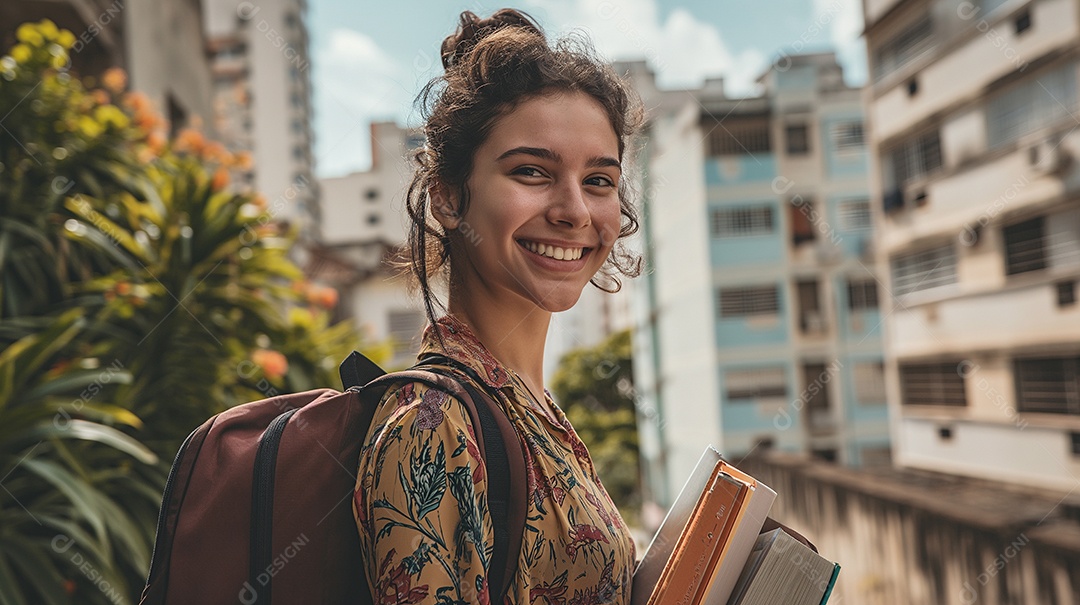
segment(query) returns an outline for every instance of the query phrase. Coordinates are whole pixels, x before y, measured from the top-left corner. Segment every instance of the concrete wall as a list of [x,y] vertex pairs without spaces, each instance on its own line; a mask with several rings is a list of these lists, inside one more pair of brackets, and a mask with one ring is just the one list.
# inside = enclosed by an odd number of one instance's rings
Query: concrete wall
[[777,456],[740,461],[739,466],[779,493],[770,515],[808,537],[825,557],[840,563],[841,571],[830,603],[868,605],[928,604],[941,605],[1071,605],[1080,601],[1080,529],[1074,517],[1077,503],[1062,492],[1015,492],[1000,484],[971,483],[933,474],[860,471]]

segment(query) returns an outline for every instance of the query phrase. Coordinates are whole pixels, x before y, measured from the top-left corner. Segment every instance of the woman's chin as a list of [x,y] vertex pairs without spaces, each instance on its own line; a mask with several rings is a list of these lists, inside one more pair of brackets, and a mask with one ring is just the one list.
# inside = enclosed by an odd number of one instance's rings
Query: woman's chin
[[556,291],[548,293],[546,296],[533,296],[532,300],[542,309],[549,312],[554,313],[565,311],[570,309],[577,303],[581,296],[582,289],[573,290],[569,288],[565,288],[565,284]]

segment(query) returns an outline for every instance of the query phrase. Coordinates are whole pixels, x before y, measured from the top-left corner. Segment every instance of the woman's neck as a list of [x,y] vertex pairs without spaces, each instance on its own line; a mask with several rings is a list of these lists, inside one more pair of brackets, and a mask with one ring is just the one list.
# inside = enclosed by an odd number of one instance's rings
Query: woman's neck
[[486,297],[451,293],[448,306],[449,312],[466,323],[480,341],[492,355],[519,375],[539,402],[544,401],[543,380],[543,354],[551,313],[532,304],[505,304]]

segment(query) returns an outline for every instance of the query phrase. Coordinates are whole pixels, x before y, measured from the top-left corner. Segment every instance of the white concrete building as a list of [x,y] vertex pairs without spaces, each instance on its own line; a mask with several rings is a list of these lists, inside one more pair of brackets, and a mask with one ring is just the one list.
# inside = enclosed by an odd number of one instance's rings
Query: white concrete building
[[254,2],[235,0],[204,0],[205,25],[213,68],[214,103],[213,126],[223,143],[233,152],[248,151],[255,162],[252,170],[234,175],[234,181],[247,184],[266,197],[274,218],[299,227],[301,242],[309,241],[317,237],[319,198],[313,171],[313,145],[310,53],[306,20],[307,0],[261,0]]
[[867,88],[868,123],[873,154],[873,212],[878,238],[877,258],[882,276],[887,385],[895,458],[899,465],[1008,481],[1069,491],[1076,488],[1080,467],[1080,306],[1076,303],[1080,266],[1080,103],[1077,82],[1080,65],[1080,3],[1076,0],[863,0],[872,81]]

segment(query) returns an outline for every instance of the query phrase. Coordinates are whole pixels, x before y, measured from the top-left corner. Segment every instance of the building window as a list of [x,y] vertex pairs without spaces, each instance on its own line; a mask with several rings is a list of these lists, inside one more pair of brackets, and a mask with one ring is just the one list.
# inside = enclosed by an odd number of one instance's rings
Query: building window
[[886,395],[884,377],[884,365],[882,361],[876,362],[865,362],[855,363],[852,370],[856,403],[862,405],[880,405],[886,403]]
[[857,280],[848,280],[847,284],[848,300],[848,308],[854,311],[875,310],[879,307],[878,296],[877,281],[873,279],[859,279]]
[[758,119],[729,119],[712,122],[705,121],[701,126],[710,132],[707,136],[707,148],[710,156],[741,155],[760,153],[767,153],[771,152],[770,129],[768,117],[763,117]]
[[896,36],[874,51],[874,70],[875,80],[879,80],[899,69],[932,48],[932,36],[933,32],[932,23],[929,16],[925,16],[908,27]]
[[891,262],[893,294],[898,296],[956,283],[957,281],[955,247],[950,243],[945,245],[914,253],[894,257]]
[[789,155],[801,155],[809,153],[809,139],[808,126],[804,124],[788,125],[785,130],[786,150]]
[[899,368],[903,405],[963,406],[967,405],[964,379],[958,370],[961,361],[951,362],[911,364],[901,364]]
[[390,339],[394,357],[411,356],[414,352],[414,340],[418,338],[427,320],[422,312],[411,310],[398,310],[389,312],[388,318]]
[[1076,281],[1067,281],[1056,284],[1057,298],[1058,306],[1062,307],[1076,304],[1077,299],[1076,288]]
[[756,315],[774,315],[779,313],[779,289],[777,285],[766,286],[727,288],[721,288],[719,292],[719,313],[722,318],[740,317]]
[[1006,252],[1006,274],[1010,275],[1044,269],[1048,266],[1045,251],[1045,217],[1038,217],[1033,219],[1003,228]]
[[863,231],[871,229],[872,225],[872,221],[870,211],[870,205],[868,200],[849,200],[841,202],[838,206],[838,214],[840,229],[847,231]]
[[787,398],[787,387],[784,366],[769,367],[738,369],[729,369],[725,373],[726,400],[741,400],[770,397],[775,398]]
[[925,177],[942,166],[939,132],[934,130],[902,142],[885,153],[886,184],[901,186],[912,180]]
[[864,140],[863,125],[864,124],[860,121],[838,123],[833,125],[831,135],[834,147],[838,152],[853,151],[858,151],[863,149],[865,144]]
[[711,214],[711,234],[715,237],[755,236],[769,234],[774,231],[773,210],[772,206],[757,206],[755,207],[745,207],[714,209]]
[[1017,408],[1020,412],[1032,412],[1080,415],[1080,357],[1069,357],[1065,358],[1021,359],[1015,360]]
[[1018,35],[1030,29],[1032,23],[1030,10],[1027,10],[1015,17],[1014,21],[1015,33]]
[[793,245],[798,246],[803,243],[816,239],[816,233],[811,217],[814,212],[814,204],[813,200],[803,198],[799,196],[789,201],[789,216],[791,227],[791,236]]
[[380,216],[377,214],[371,214],[367,216],[367,221],[369,225],[377,225],[380,221]]
[[378,190],[375,188],[370,188],[365,191],[364,197],[369,201],[374,201],[378,198],[379,194]]
[[1024,136],[1060,121],[1067,120],[1078,105],[1077,98],[1076,64],[1072,63],[1065,66],[1029,79],[992,98],[987,102],[985,111],[988,148],[994,148],[1014,142]]
[[802,396],[806,403],[808,428],[812,431],[827,431],[835,428],[835,420],[832,413],[828,386],[830,369],[823,364],[817,363],[803,364],[803,391]]
[[821,308],[819,293],[819,283],[816,279],[815,280],[801,281],[796,283],[798,302],[800,331],[804,334],[822,334],[827,328]]

